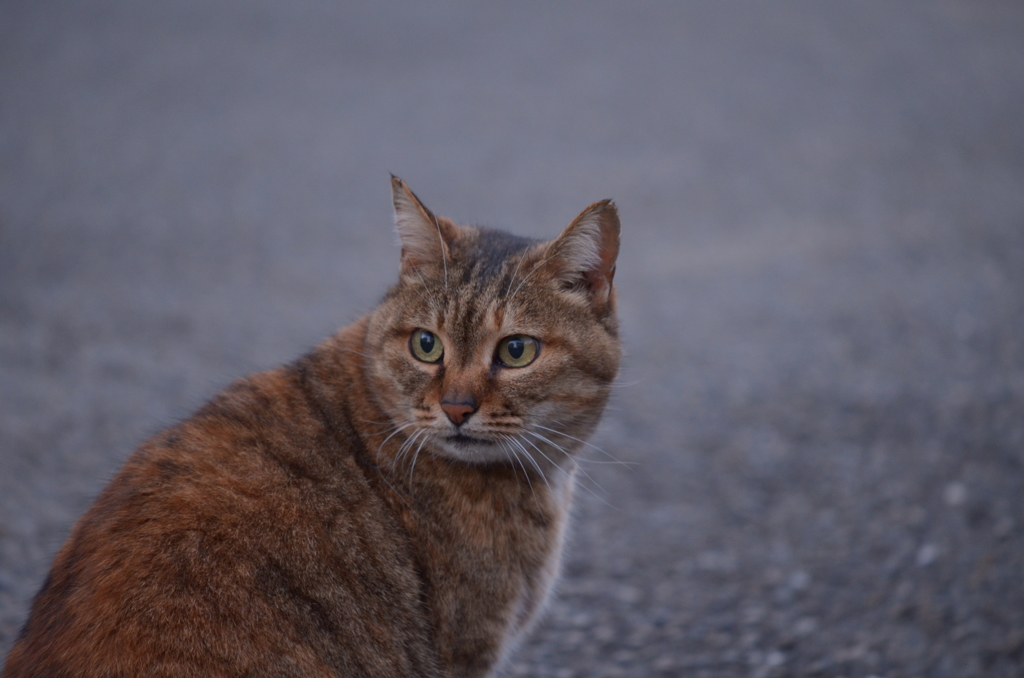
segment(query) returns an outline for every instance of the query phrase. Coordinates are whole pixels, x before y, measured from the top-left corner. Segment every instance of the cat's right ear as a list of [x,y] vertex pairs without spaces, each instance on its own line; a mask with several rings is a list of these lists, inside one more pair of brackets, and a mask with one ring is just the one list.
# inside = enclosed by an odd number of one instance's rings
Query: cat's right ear
[[445,270],[447,265],[448,249],[447,240],[454,236],[446,222],[437,218],[431,211],[424,206],[403,180],[392,175],[391,183],[395,225],[401,244],[401,263],[400,272],[402,276],[418,274],[432,276]]

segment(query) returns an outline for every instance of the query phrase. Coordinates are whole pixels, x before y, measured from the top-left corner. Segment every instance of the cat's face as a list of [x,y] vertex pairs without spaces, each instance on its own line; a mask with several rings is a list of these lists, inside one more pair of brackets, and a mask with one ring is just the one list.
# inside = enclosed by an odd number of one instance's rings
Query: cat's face
[[527,467],[561,465],[590,433],[599,418],[618,368],[620,355],[612,280],[618,247],[618,216],[612,203],[597,203],[583,212],[554,242],[543,243],[485,229],[460,227],[427,211],[403,183],[396,179],[393,183],[397,224],[403,247],[400,279],[370,318],[367,341],[369,371],[379,403],[409,442],[404,451],[411,455],[423,450],[470,462],[516,462]]

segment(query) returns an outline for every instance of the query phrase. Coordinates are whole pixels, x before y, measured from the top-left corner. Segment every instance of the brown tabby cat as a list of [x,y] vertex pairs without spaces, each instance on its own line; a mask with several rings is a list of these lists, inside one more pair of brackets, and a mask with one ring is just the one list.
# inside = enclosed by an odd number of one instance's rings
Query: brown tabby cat
[[610,200],[588,206],[556,240],[545,243],[436,218],[397,177],[392,182],[396,222],[402,245],[400,277],[375,310],[292,364],[233,384],[189,419],[142,444],[78,523],[64,545],[7,660],[4,677],[237,676],[484,676],[496,669],[537,617],[556,577],[579,449],[600,417],[621,358],[612,282],[619,243],[619,216]]

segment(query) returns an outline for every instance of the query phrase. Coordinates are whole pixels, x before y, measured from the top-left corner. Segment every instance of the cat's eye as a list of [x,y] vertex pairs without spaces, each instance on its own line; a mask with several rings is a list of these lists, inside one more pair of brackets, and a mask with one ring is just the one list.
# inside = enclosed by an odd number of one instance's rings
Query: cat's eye
[[443,346],[439,338],[431,332],[421,329],[417,329],[412,334],[410,338],[410,348],[411,352],[415,358],[423,362],[430,363],[436,363],[440,361],[444,354]]
[[539,351],[539,342],[535,338],[525,335],[517,334],[502,339],[498,346],[496,357],[501,365],[515,368],[527,366],[535,360]]

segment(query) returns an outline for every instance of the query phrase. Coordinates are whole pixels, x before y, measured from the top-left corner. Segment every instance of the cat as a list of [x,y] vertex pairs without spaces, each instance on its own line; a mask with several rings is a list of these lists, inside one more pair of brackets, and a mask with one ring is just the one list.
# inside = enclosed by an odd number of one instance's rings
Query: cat
[[613,278],[621,225],[612,201],[594,202],[553,241],[542,242],[484,228],[461,226],[428,210],[401,179],[392,177],[392,199],[401,248],[399,279],[374,310],[289,365],[242,379],[212,399],[190,418],[153,437],[136,450],[75,526],[59,554],[7,659],[3,677],[238,676],[493,676],[541,612],[557,574],[580,449],[600,418],[621,359]]

